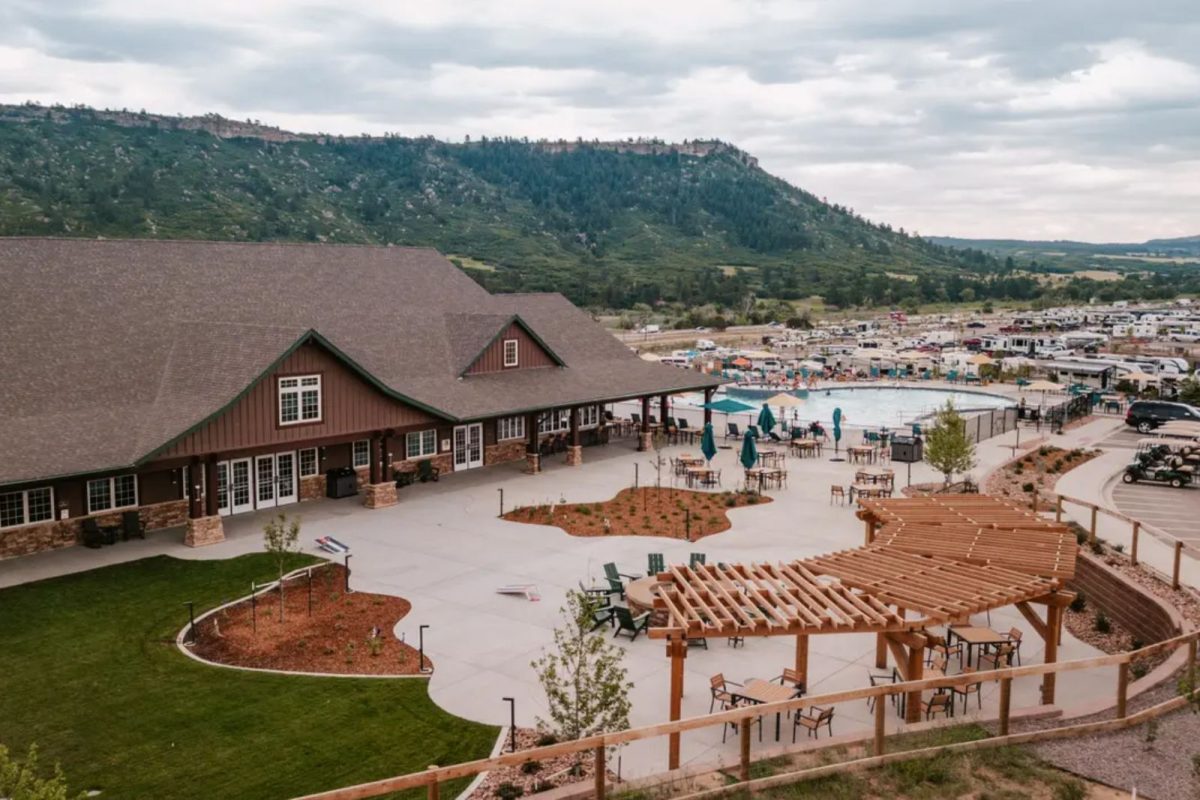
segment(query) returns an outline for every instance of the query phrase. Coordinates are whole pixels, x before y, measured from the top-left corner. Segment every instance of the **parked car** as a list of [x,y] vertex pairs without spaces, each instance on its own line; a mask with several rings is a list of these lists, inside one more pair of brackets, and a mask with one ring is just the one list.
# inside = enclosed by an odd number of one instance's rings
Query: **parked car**
[[1134,428],[1141,433],[1146,433],[1156,428],[1163,423],[1172,420],[1183,420],[1200,422],[1200,410],[1186,404],[1181,403],[1153,400],[1142,400],[1133,402],[1128,408],[1125,420],[1126,424]]
[[986,328],[986,323],[977,320],[966,323],[967,328]]

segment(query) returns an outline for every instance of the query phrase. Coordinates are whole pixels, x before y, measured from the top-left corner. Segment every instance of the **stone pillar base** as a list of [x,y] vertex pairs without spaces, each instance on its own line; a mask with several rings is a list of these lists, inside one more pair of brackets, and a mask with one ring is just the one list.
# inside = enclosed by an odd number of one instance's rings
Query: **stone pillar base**
[[568,446],[566,453],[566,464],[569,466],[579,466],[583,464],[582,450],[582,446],[578,445]]
[[653,433],[650,431],[644,431],[639,433],[638,451],[648,451],[652,449],[653,443]]
[[367,484],[362,487],[363,505],[371,510],[396,505],[398,501],[396,486],[392,481],[383,483]]
[[222,516],[213,515],[188,519],[184,542],[187,547],[199,547],[219,543],[225,541]]
[[540,472],[540,461],[541,457],[539,453],[533,452],[526,452],[526,472],[530,474],[536,474]]

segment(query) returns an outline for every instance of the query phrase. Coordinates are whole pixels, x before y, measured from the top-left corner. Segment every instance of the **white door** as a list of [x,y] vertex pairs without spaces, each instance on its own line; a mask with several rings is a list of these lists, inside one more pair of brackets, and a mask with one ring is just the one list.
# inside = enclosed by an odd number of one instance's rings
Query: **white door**
[[270,508],[276,506],[276,489],[275,456],[271,455],[255,457],[255,509]]
[[482,423],[454,427],[453,434],[453,462],[455,471],[483,466],[483,444]]
[[229,513],[239,513],[249,511],[254,508],[254,497],[252,491],[251,459],[245,458],[228,461],[228,469],[229,481],[228,485]]
[[278,505],[282,505],[297,502],[298,498],[297,493],[296,456],[294,452],[275,454],[276,486],[276,501]]
[[217,465],[217,500],[218,514],[223,516],[231,513],[230,508],[230,485],[229,481],[230,467],[229,462],[219,462]]

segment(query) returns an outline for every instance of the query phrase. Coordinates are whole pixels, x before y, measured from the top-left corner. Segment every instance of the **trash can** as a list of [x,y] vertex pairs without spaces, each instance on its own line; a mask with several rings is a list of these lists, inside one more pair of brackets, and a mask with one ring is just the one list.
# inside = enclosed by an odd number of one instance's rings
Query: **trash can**
[[893,437],[891,445],[891,461],[901,463],[916,463],[923,460],[923,443],[921,437],[911,436],[897,436]]
[[357,476],[354,470],[348,466],[326,470],[326,496],[334,499],[357,495]]

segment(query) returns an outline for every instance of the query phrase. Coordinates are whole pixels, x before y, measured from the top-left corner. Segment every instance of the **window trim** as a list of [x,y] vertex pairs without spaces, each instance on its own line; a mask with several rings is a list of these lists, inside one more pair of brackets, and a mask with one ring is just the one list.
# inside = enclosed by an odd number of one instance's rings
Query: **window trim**
[[[323,373],[314,373],[283,375],[277,376],[276,385],[276,402],[277,410],[276,421],[277,427],[294,427],[292,426],[318,424],[324,421],[323,408],[324,392]],[[311,391],[313,387],[304,386],[304,380],[316,380],[315,389],[317,397],[316,410],[316,416],[311,418],[305,418],[303,398],[306,391]],[[297,418],[293,420],[284,420],[284,395],[296,395],[296,410]],[[295,382],[295,386],[284,386],[284,382]]]
[[[302,448],[297,451],[297,474],[299,478],[311,477],[319,474],[320,470],[319,459],[320,461],[319,451],[316,446],[311,448]],[[313,457],[312,465],[314,470],[310,473],[305,473],[303,469],[304,459],[303,453],[311,452]]]
[[[113,512],[127,509],[136,508],[140,505],[139,487],[136,473],[124,473],[103,478],[89,479],[85,486],[85,498],[88,515]],[[116,505],[115,480],[127,477],[133,478],[133,503],[120,506]],[[102,509],[93,509],[91,487],[93,483],[98,483],[103,481],[108,483],[108,497],[111,505]]]
[[[526,417],[523,415],[515,415],[511,416],[496,418],[496,436],[498,442],[507,441],[524,440],[526,437]],[[510,435],[506,436],[502,435],[502,424],[509,423],[510,431]],[[520,433],[512,434],[511,428],[519,426]]]
[[[514,368],[519,367],[519,339],[515,338],[507,338],[502,341],[502,362],[503,368]],[[510,362],[509,351],[510,344],[512,347],[512,357]]]
[[[356,469],[370,466],[371,454],[370,439],[354,440],[351,445],[351,467]],[[357,456],[357,446],[366,443],[366,454],[365,459],[362,463],[358,463]]]
[[[417,431],[410,431],[405,434],[405,460],[418,460],[431,458],[437,455],[439,451],[438,432],[437,428],[430,428]],[[425,446],[424,437],[428,434],[432,434],[432,449],[427,451]],[[412,453],[410,443],[416,436],[417,454]]]
[[[25,489],[9,491],[0,491],[0,496],[9,495],[21,495],[22,501],[22,522],[6,525],[0,525],[0,530],[8,530],[33,525],[49,523],[56,520],[55,494],[53,486],[48,485],[44,486],[36,486]],[[49,491],[49,501],[50,515],[47,519],[31,520],[29,516],[29,493],[43,490]]]

